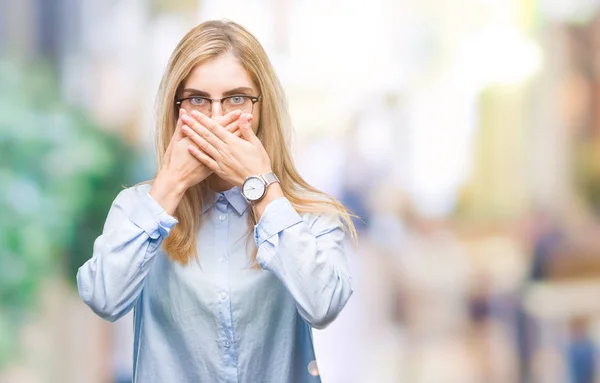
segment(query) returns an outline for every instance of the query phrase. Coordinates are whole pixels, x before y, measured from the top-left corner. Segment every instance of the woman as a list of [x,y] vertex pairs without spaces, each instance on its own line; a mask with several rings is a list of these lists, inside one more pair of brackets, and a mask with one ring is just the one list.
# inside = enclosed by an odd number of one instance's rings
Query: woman
[[211,21],[197,26],[182,39],[173,53],[161,83],[158,100],[158,173],[152,182],[124,190],[114,199],[102,235],[95,241],[93,257],[80,268],[77,278],[81,299],[100,316],[113,322],[134,308],[134,382],[320,382],[315,371],[311,328],[325,328],[339,313],[353,292],[343,247],[345,232],[355,235],[348,211],[338,202],[310,187],[297,173],[288,150],[288,117],[282,89],[262,47],[248,31],[233,22]]

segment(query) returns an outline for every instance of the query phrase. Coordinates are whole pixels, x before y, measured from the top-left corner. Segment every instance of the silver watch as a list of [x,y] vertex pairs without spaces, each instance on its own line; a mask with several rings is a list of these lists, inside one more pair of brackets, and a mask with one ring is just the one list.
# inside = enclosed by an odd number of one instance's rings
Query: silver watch
[[266,190],[268,186],[274,183],[279,183],[280,181],[274,173],[267,173],[256,176],[251,176],[246,179],[243,184],[241,192],[245,199],[250,202],[256,202],[262,199],[266,193]]

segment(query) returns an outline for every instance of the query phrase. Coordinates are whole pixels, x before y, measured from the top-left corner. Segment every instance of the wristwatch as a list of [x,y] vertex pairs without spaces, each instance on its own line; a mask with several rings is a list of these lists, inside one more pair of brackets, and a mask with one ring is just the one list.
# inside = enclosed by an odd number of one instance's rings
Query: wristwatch
[[247,177],[242,186],[241,193],[248,202],[256,202],[262,199],[266,193],[266,190],[268,186],[274,183],[279,183],[280,181],[274,173],[266,173],[257,176],[253,176]]

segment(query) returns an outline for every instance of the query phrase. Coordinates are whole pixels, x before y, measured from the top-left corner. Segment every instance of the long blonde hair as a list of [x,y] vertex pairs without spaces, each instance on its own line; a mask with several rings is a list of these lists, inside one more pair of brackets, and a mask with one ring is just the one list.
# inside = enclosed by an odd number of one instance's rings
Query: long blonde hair
[[[273,171],[280,178],[282,191],[298,213],[308,213],[338,216],[352,239],[356,239],[356,233],[352,220],[352,214],[337,200],[313,188],[300,176],[293,163],[289,150],[291,127],[284,93],[265,51],[255,37],[240,25],[230,21],[207,21],[197,26],[185,35],[173,52],[161,81],[157,102],[157,149],[158,169],[162,169],[165,153],[176,126],[177,114],[174,101],[184,82],[194,67],[209,61],[225,53],[232,53],[246,70],[262,96],[260,103],[260,121],[257,134],[270,158]],[[184,264],[197,257],[196,248],[197,232],[200,226],[203,197],[208,189],[205,180],[187,190],[175,212],[175,216],[179,221],[163,244],[164,249],[174,261]],[[256,224],[255,214],[249,214],[249,224]]]

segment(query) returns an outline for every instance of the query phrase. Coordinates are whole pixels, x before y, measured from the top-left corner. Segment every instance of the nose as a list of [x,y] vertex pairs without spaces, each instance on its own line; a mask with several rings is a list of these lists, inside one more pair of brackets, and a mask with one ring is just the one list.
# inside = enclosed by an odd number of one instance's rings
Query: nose
[[224,115],[223,110],[221,103],[222,102],[217,101],[213,101],[211,107],[211,118],[220,117]]

